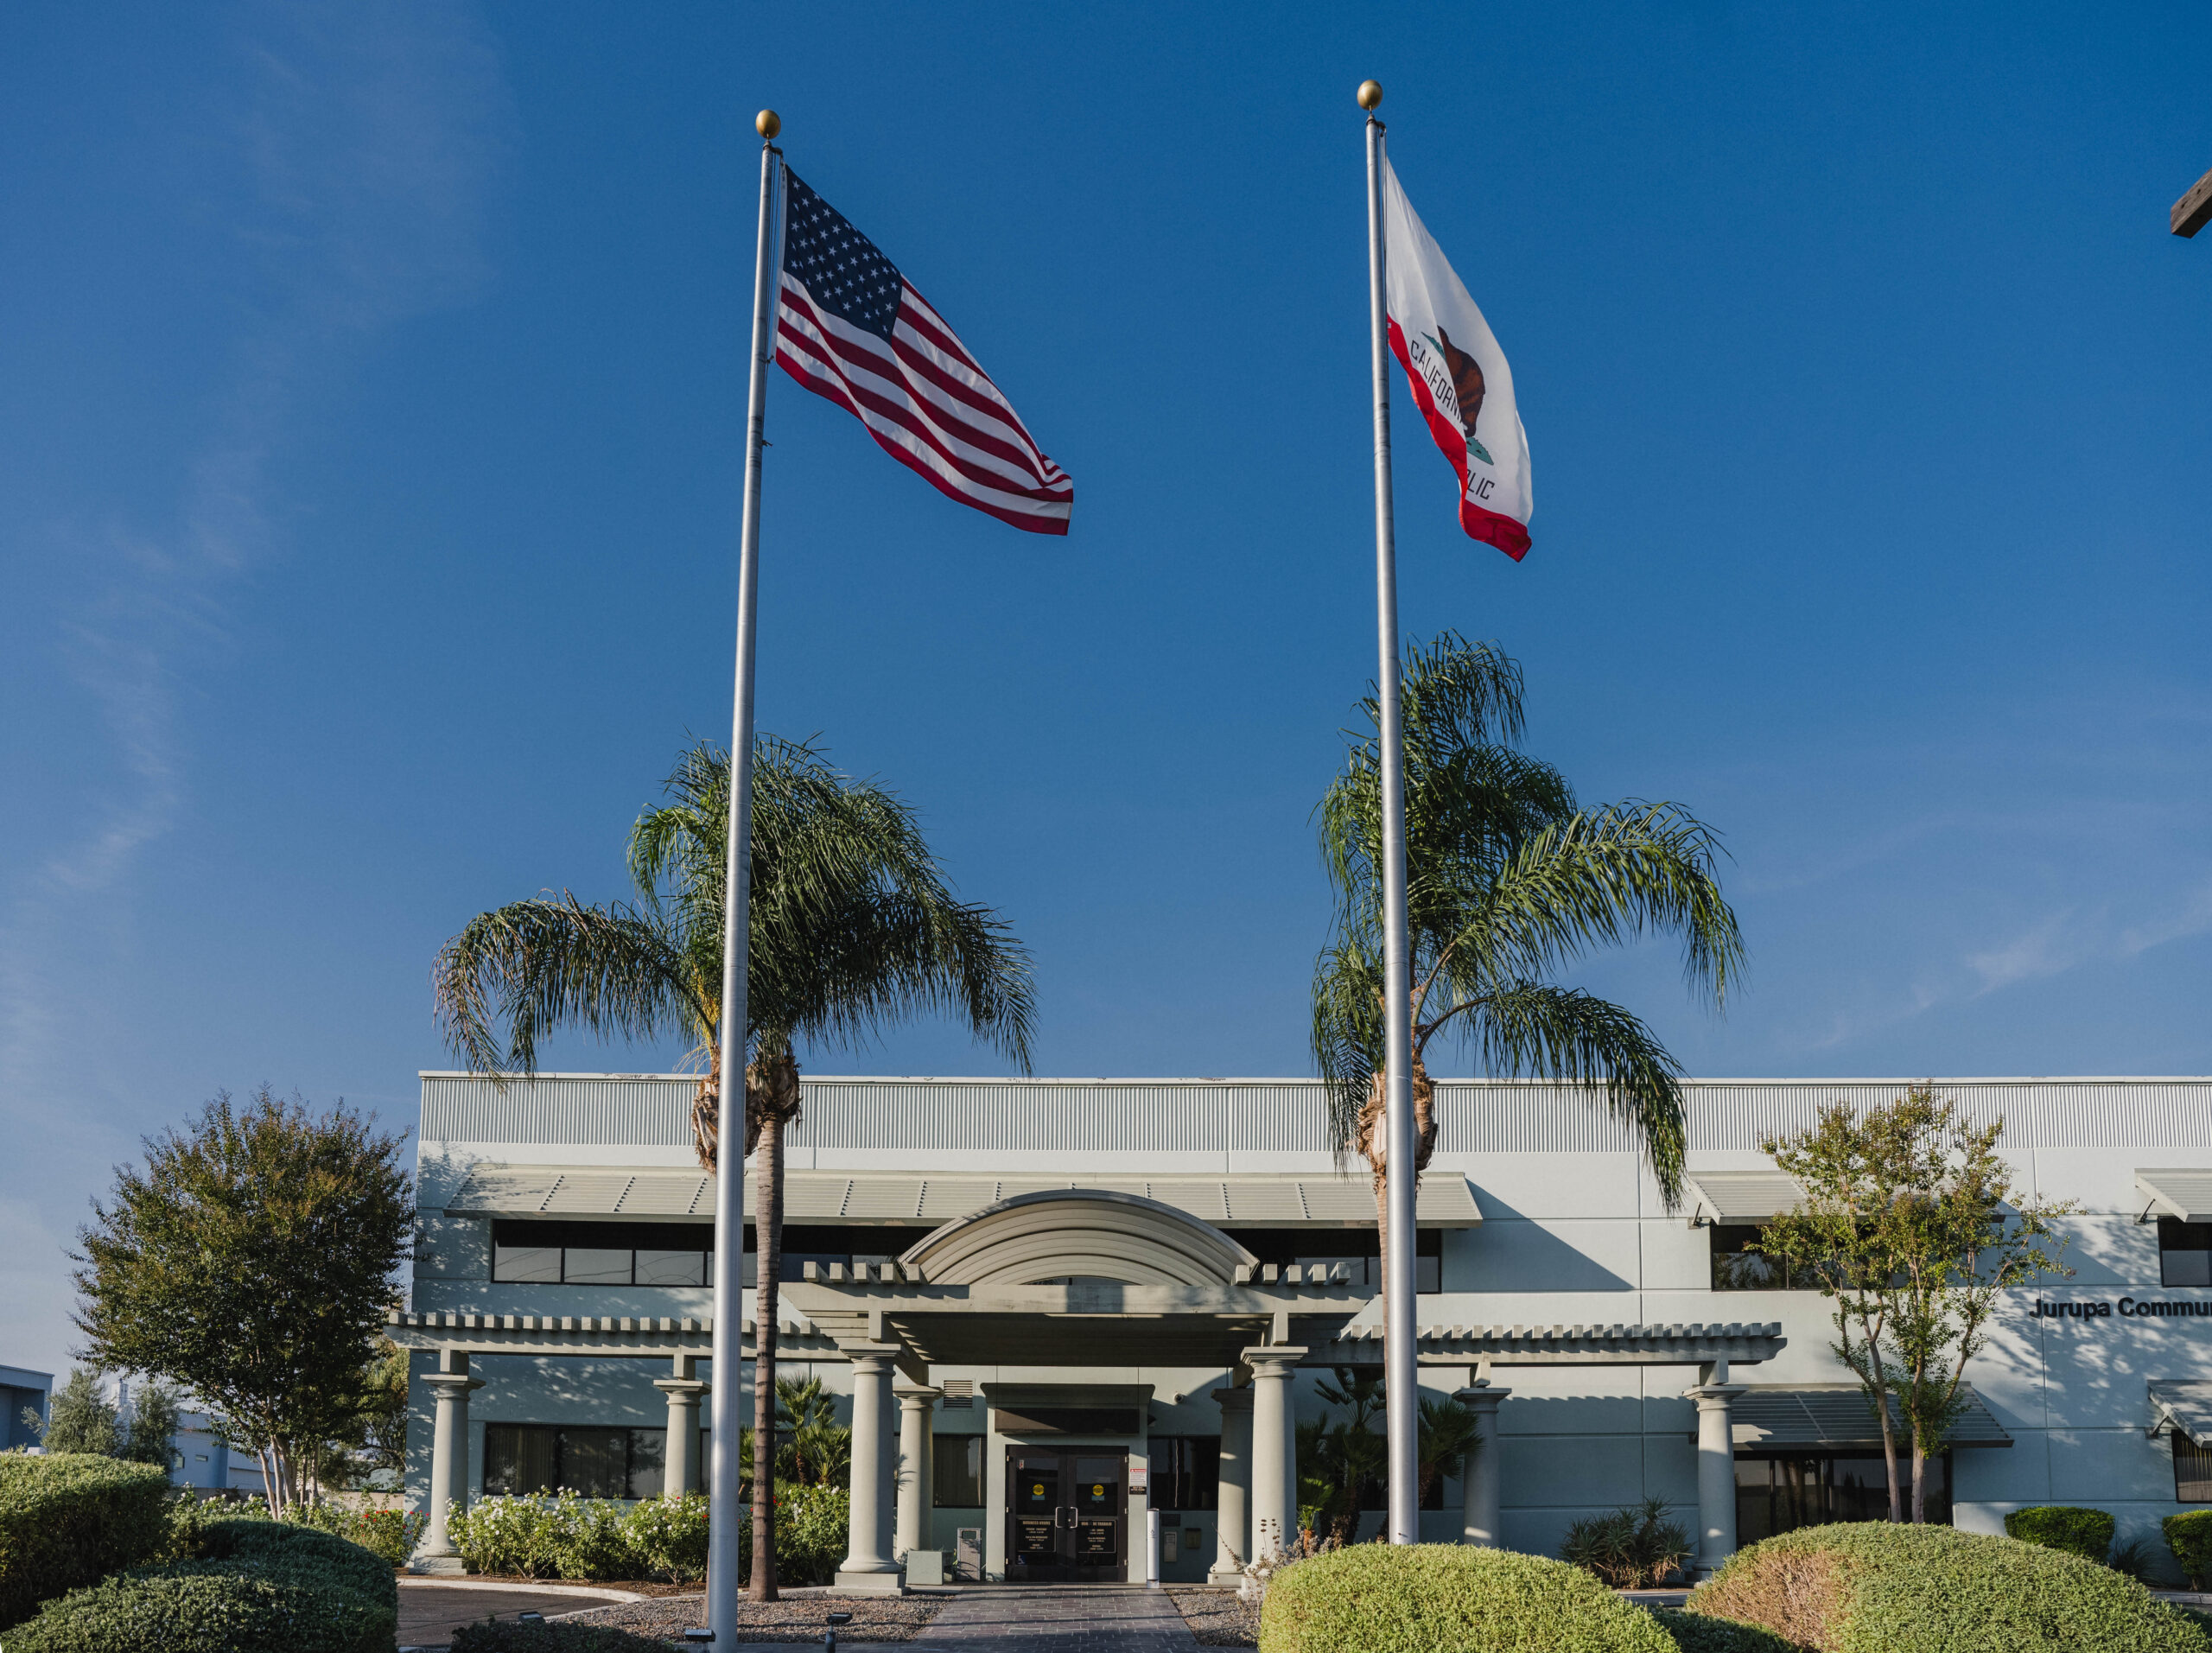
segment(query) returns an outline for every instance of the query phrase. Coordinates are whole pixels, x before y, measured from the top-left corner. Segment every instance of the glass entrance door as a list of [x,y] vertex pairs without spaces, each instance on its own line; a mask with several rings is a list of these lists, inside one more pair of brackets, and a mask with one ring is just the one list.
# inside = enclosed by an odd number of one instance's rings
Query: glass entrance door
[[1103,1452],[1046,1452],[1021,1446],[1008,1447],[1008,1577],[1015,1581],[1124,1582],[1128,1574],[1126,1454]]

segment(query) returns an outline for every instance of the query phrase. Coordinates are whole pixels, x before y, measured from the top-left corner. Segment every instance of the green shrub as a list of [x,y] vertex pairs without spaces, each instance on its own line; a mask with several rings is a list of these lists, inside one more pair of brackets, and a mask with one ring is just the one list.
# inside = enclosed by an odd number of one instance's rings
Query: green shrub
[[1727,1619],[1662,1608],[1651,1610],[1654,1618],[1683,1653],[1801,1653],[1796,1645],[1765,1630]]
[[1741,1549],[1689,1598],[1689,1612],[1750,1624],[1827,1653],[1958,1653],[1959,1650],[2003,1650],[2005,1653],[2212,1653],[2212,1640],[2176,1610],[2152,1599],[2141,1585],[2077,1555],[2007,1538],[1959,1532],[1948,1527],[1866,1522],[1803,1529]]
[[2181,1513],[2164,1519],[2162,1528],[2167,1544],[2192,1589],[2202,1590],[2212,1587],[2212,1510]]
[[[830,1582],[849,1549],[850,1497],[846,1488],[836,1486],[796,1486],[777,1492],[776,1551],[779,1583],[794,1585]],[[743,1547],[749,1558],[749,1542]]]
[[327,1501],[296,1504],[286,1518],[292,1523],[333,1533],[373,1552],[396,1569],[404,1565],[419,1542],[427,1518],[419,1513],[400,1509],[356,1509]]
[[1262,1653],[1368,1653],[1384,1647],[1418,1649],[1423,1653],[1675,1653],[1676,1643],[1653,1615],[1618,1598],[1584,1570],[1546,1558],[1459,1545],[1392,1546],[1363,1543],[1332,1551],[1281,1570],[1272,1580],[1262,1611],[1259,1642]]
[[2004,1516],[2005,1533],[2021,1541],[2071,1553],[2101,1564],[2107,1561],[2116,1529],[2115,1518],[2107,1510],[2066,1506],[2041,1506],[2016,1510]]
[[448,1518],[448,1536],[469,1572],[543,1578],[557,1578],[560,1550],[556,1505],[552,1498],[535,1496],[512,1497],[496,1496],[483,1497],[465,1510],[451,1510]]
[[161,1469],[99,1454],[60,1453],[41,1455],[0,1453],[0,1629],[22,1622],[37,1612],[41,1602],[160,1554],[168,1535],[169,1490],[167,1474]]
[[1680,1574],[1692,1554],[1688,1530],[1668,1517],[1666,1504],[1655,1497],[1637,1505],[1576,1521],[1570,1527],[1560,1548],[1560,1559],[1592,1573],[1613,1589],[1635,1589],[1659,1586]]
[[8,1634],[8,1653],[113,1653],[116,1649],[159,1649],[163,1653],[391,1653],[397,1627],[397,1587],[391,1571],[378,1556],[328,1533],[265,1521],[234,1520],[209,1523],[204,1533],[206,1554],[196,1559],[124,1573],[49,1604],[36,1618]]
[[706,1564],[709,1500],[702,1494],[690,1493],[677,1500],[649,1499],[639,1502],[623,1520],[623,1535],[641,1575],[677,1584],[702,1579]]

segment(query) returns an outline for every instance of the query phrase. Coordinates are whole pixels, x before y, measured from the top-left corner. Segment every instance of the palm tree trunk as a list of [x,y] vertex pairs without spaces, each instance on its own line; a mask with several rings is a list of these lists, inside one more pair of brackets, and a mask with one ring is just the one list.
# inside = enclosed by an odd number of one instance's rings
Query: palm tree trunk
[[[1388,1259],[1389,1250],[1387,1084],[1385,1073],[1378,1070],[1371,1078],[1368,1100],[1360,1114],[1357,1126],[1359,1151],[1370,1164],[1377,1215],[1379,1256]],[[1412,1059],[1411,1086],[1414,1118],[1416,1192],[1420,1174],[1426,1170],[1436,1149],[1438,1132],[1433,1109],[1433,1085],[1418,1053]],[[1388,1300],[1385,1297],[1385,1322],[1387,1326]]]
[[786,1123],[798,1114],[799,1087],[796,1059],[787,1049],[762,1058],[746,1078],[747,1105],[757,1103],[755,1252],[756,1256],[754,1465],[752,1528],[753,1554],[751,1598],[760,1602],[779,1599],[775,1563],[774,1505],[777,1445],[775,1408],[781,1236],[785,1192],[784,1135]]

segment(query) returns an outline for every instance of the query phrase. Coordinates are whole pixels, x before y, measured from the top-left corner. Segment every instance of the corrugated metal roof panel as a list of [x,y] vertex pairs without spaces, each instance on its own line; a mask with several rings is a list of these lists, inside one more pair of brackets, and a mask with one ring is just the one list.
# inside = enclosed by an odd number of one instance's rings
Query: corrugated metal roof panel
[[1684,1180],[1693,1199],[1693,1219],[1704,1218],[1717,1224],[1760,1224],[1801,1204],[1803,1192],[1795,1179],[1777,1171],[1751,1171],[1745,1172],[1700,1172],[1686,1174]]
[[2212,1383],[2154,1380],[2148,1383],[2148,1391],[2157,1418],[2150,1434],[2155,1436],[2177,1428],[2196,1444],[2212,1444]]
[[[791,1142],[804,1150],[1152,1154],[1165,1156],[1246,1153],[1329,1154],[1325,1088],[1314,1080],[1010,1080],[824,1078],[802,1080],[805,1106]],[[697,1078],[690,1075],[543,1075],[500,1084],[481,1075],[423,1075],[423,1141],[684,1148],[690,1144],[690,1111]],[[2004,1118],[2007,1148],[2079,1146],[2203,1148],[2212,1112],[2212,1080],[2199,1078],[1960,1079],[1934,1082],[1975,1119]],[[1441,1148],[1449,1154],[1635,1152],[1633,1135],[1590,1097],[1548,1082],[1445,1080],[1437,1083]],[[1761,1136],[1808,1128],[1826,1103],[1875,1105],[1904,1093],[1912,1080],[1687,1080],[1683,1088],[1691,1151],[1757,1150]]]
[[2212,1169],[2138,1169],[2135,1174],[2138,1190],[2152,1211],[2190,1223],[2212,1223]]
[[[1754,1386],[1731,1401],[1731,1417],[1735,1446],[1764,1449],[1820,1451],[1879,1449],[1881,1437],[1878,1421],[1863,1392],[1855,1387],[1781,1388]],[[1964,1391],[1966,1406],[1948,1439],[1954,1447],[2010,1447],[2012,1440],[1969,1385]],[[1895,1396],[1889,1400],[1894,1428],[1902,1432],[1904,1425]]]
[[[1107,1189],[1151,1198],[1224,1226],[1363,1225],[1375,1220],[1370,1186],[1364,1179],[1319,1179],[1247,1173],[1222,1178],[944,1178],[913,1173],[830,1173],[793,1171],[785,1176],[785,1218],[792,1223],[942,1224],[1021,1194],[1078,1187]],[[646,1169],[632,1172],[579,1172],[569,1168],[478,1165],[448,1202],[450,1211],[509,1215],[712,1217],[713,1180],[702,1173]],[[1431,1226],[1476,1226],[1482,1219],[1465,1177],[1437,1172],[1425,1179],[1420,1192],[1419,1221]],[[757,1188],[747,1177],[747,1210],[757,1211]]]

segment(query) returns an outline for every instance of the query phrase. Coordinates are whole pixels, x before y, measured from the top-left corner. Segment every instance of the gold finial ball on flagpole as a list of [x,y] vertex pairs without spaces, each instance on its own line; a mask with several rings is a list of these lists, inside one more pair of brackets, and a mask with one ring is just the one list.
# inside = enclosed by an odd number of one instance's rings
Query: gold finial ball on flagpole
[[1382,89],[1379,83],[1372,79],[1363,82],[1357,89],[1357,99],[1359,106],[1364,110],[1371,111],[1377,108],[1382,99]]
[[780,119],[775,111],[764,109],[757,115],[755,122],[756,130],[765,140],[773,140],[780,132]]

